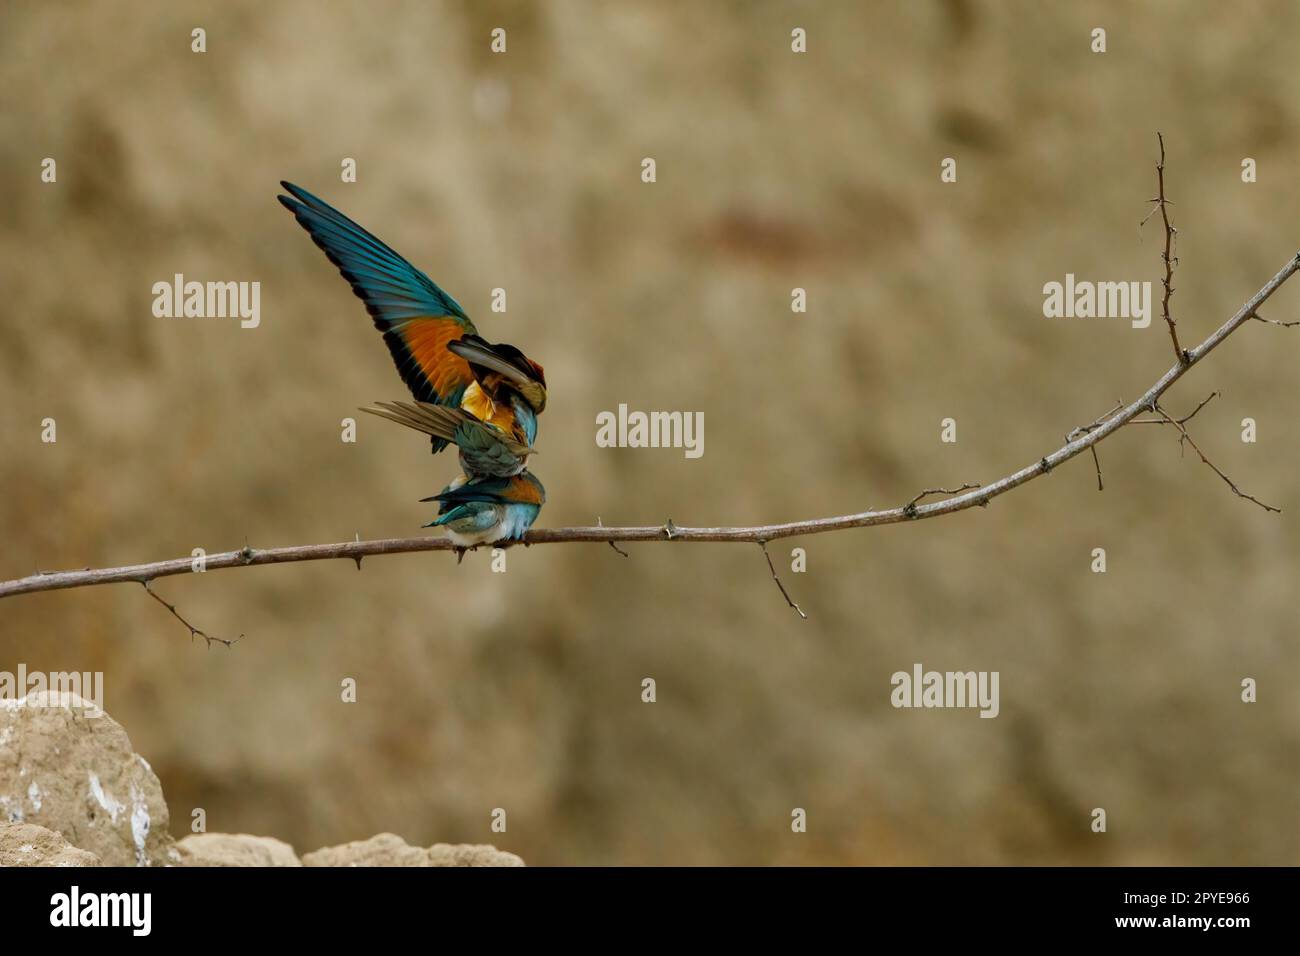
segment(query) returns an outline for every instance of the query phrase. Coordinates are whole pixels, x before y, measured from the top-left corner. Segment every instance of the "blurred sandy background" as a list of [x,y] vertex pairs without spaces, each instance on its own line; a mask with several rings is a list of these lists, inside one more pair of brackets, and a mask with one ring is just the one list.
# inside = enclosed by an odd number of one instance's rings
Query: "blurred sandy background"
[[[1206,336],[1300,248],[1300,103],[1292,93],[1300,10],[1289,4],[789,3],[12,3],[0,13],[0,466],[1,578],[221,550],[415,534],[455,465],[400,428],[365,419],[355,446],[339,442],[339,420],[367,401],[407,397],[361,304],[275,200],[279,178],[301,182],[376,232],[461,300],[488,338],[515,342],[544,363],[552,390],[534,465],[550,494],[539,524],[766,523],[900,504],[925,486],[997,479],[1057,446],[1065,431],[1142,392],[1171,362],[1164,328],[1042,318],[1044,281],[1159,279],[1160,226],[1136,229],[1154,189],[1155,129],[1165,132],[1181,260],[1174,303],[1188,345]],[[303,851],[391,829],[411,842],[494,842],[534,863],[1297,863],[1297,427],[1300,336],[1260,324],[1242,330],[1166,398],[1175,412],[1224,391],[1194,422],[1199,443],[1247,490],[1286,509],[1279,518],[1236,498],[1168,432],[1130,428],[1100,447],[1107,489],[1099,495],[1087,457],[980,509],[937,521],[783,542],[772,550],[809,622],[786,608],[754,546],[566,546],[511,552],[508,574],[490,574],[488,555],[423,554],[162,579],[155,588],[203,628],[244,641],[207,652],[134,584],[21,597],[0,604],[0,668],[105,670],[108,707],[161,776],[178,836],[203,806],[210,830],[277,835]],[[918,661],[935,670],[1000,670],[1002,715],[891,709],[889,675]],[[594,415],[618,406],[705,411],[706,454],[596,448]],[[179,272],[191,279],[261,281],[263,324],[153,318],[151,284]],[[1300,279],[1265,314],[1300,318]],[[808,573],[787,573],[792,546],[808,548]],[[489,54],[492,27],[508,29],[508,54]],[[1245,676],[1261,681],[1257,705],[1238,701]],[[1109,833],[1089,833],[1091,808],[1108,809]],[[506,316],[488,311],[493,286],[509,290]],[[790,833],[791,807],[808,809],[809,833]],[[1259,444],[1239,441],[1242,417],[1258,419]],[[39,182],[43,157],[58,159],[58,185]],[[1092,27],[1107,28],[1109,53],[1089,52]],[[1089,573],[1092,548],[1107,548],[1109,573]],[[808,289],[809,313],[790,314],[793,287]],[[958,183],[939,183],[944,156],[958,158]],[[508,833],[488,831],[493,807],[508,809]],[[658,160],[658,183],[639,182],[643,156]],[[1244,156],[1259,161],[1259,183],[1240,183]],[[340,183],[342,157],[358,160],[359,182]],[[938,442],[946,416],[958,419],[958,444]],[[359,702],[339,702],[342,678],[358,680]],[[192,27],[207,28],[208,53],[190,52]],[[794,26],[808,30],[808,54],[789,51]],[[58,420],[57,445],[39,442],[44,417]],[[658,680],[658,703],[640,703],[645,676]]]

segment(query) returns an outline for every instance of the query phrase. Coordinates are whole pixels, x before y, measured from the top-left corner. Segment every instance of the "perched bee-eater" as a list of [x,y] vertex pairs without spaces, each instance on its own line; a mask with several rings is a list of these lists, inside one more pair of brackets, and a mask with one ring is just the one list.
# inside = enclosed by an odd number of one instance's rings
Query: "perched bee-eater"
[[380,403],[380,407],[363,409],[429,434],[435,455],[451,442],[459,447],[462,466],[469,477],[506,477],[522,472],[537,431],[536,416],[546,408],[546,388],[543,368],[512,345],[489,343],[478,335],[475,326],[457,302],[395,251],[342,213],[300,187],[284,181],[280,184],[292,195],[277,197],[352,286],[383,335],[398,371],[417,403]]
[[463,475],[440,493],[422,500],[440,502],[439,516],[425,527],[444,527],[463,558],[464,549],[482,544],[520,540],[535,520],[545,499],[545,489],[536,477],[526,470],[509,477],[469,479]]

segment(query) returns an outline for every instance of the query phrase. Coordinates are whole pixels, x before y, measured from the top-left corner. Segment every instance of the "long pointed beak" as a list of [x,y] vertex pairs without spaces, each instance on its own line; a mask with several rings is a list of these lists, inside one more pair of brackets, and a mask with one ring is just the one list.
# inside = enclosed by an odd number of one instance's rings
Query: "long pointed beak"
[[457,340],[447,344],[448,350],[469,362],[495,371],[521,385],[530,385],[534,381],[520,369],[502,359],[493,352],[475,344]]

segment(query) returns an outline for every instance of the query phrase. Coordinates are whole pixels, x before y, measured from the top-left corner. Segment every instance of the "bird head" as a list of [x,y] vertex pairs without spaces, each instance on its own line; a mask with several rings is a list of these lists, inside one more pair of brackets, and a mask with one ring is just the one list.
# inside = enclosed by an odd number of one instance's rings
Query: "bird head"
[[467,335],[460,339],[448,342],[447,349],[467,361],[480,386],[488,395],[495,396],[504,388],[512,389],[522,396],[537,415],[545,409],[547,394],[543,366],[528,358],[520,349],[508,344],[492,344],[475,335]]

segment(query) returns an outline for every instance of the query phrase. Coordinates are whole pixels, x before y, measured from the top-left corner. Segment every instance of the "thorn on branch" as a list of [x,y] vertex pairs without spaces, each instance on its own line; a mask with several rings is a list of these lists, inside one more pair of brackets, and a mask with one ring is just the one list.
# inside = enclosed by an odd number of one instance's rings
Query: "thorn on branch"
[[[1185,419],[1181,420],[1176,420],[1169,416],[1160,405],[1155,404],[1155,410],[1163,419],[1165,423],[1176,426],[1180,433],[1180,450],[1186,445],[1190,445],[1200,458],[1202,462],[1214,471],[1228,486],[1235,495],[1239,497],[1254,503],[1268,512],[1281,513],[1281,509],[1267,504],[1249,494],[1242,492],[1234,482],[1205,455],[1189,434],[1184,424]],[[1197,408],[1204,406],[1205,402]]]
[[670,516],[662,528],[668,540],[673,540],[678,530]]
[[[626,558],[630,555],[621,549],[616,541],[611,540],[607,542],[611,548],[616,552]],[[603,527],[602,517],[598,516],[597,521],[597,528]]]
[[[353,557],[358,571],[362,570],[362,555],[354,555]],[[354,532],[354,541],[359,545],[360,543],[359,532]]]
[[191,641],[196,637],[201,637],[205,640],[207,647],[211,647],[212,643],[219,643],[227,647],[231,646],[245,635],[241,634],[239,639],[231,640],[212,636],[193,625],[178,612],[175,606],[169,603],[153,592],[149,585],[149,579],[144,579],[139,582],[150,596],[164,607],[190,631]]
[[792,600],[785,587],[778,576],[764,540],[759,540],[758,543],[763,553],[774,581],[787,602],[788,606],[795,610],[803,620],[807,620],[808,616],[797,603]]

